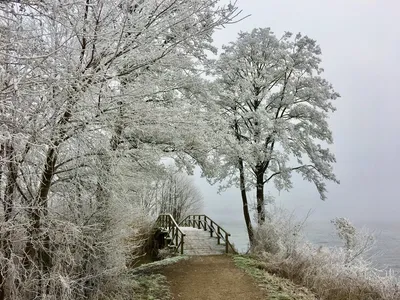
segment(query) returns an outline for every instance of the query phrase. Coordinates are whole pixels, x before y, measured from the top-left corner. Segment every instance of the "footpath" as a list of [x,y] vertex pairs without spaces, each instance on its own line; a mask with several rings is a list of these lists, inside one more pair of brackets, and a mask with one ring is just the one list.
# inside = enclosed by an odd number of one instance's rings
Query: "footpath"
[[247,299],[256,300],[267,299],[266,292],[262,290],[253,278],[243,270],[240,269],[236,266],[231,257],[224,255],[215,255],[213,256],[196,256],[189,259],[180,261],[174,264],[166,266],[162,272],[166,277],[169,284],[173,299],[178,300],[243,300]]

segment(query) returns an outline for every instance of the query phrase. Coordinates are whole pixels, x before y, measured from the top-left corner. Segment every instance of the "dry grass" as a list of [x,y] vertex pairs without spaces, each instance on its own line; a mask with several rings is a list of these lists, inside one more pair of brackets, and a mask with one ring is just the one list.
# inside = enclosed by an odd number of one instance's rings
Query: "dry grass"
[[[271,222],[259,228],[256,235],[257,241],[252,249],[252,253],[258,262],[257,266],[273,275],[289,279],[293,282],[308,288],[320,299],[329,300],[400,300],[400,279],[390,274],[382,276],[380,271],[373,268],[370,262],[362,256],[368,247],[364,246],[370,243],[371,236],[363,231],[347,230],[347,233],[352,232],[353,236],[346,236],[344,248],[318,248],[302,240],[300,227],[302,223],[293,221],[293,216],[286,214],[274,214]],[[346,229],[352,226],[346,219]]]
[[[295,283],[306,286],[322,299],[331,300],[342,300],[346,299],[357,300],[376,300],[380,299],[391,300],[400,299],[397,287],[394,278],[386,277],[378,277],[373,270],[364,270],[349,266],[335,266],[331,258],[327,257],[322,257],[316,253],[309,257],[300,254],[284,259],[277,259],[271,256],[264,256],[259,266],[272,274],[292,280]],[[325,254],[331,256],[337,254]]]
[[124,273],[105,284],[104,288],[107,292],[97,297],[101,300],[167,300],[171,299],[168,283],[164,275],[158,274],[149,274],[133,275],[129,273]]
[[306,288],[298,285],[287,279],[277,276],[266,271],[263,265],[259,261],[248,256],[238,256],[234,256],[234,260],[237,266],[245,270],[249,274],[257,280],[262,288],[267,291],[269,300],[316,300],[315,295]]

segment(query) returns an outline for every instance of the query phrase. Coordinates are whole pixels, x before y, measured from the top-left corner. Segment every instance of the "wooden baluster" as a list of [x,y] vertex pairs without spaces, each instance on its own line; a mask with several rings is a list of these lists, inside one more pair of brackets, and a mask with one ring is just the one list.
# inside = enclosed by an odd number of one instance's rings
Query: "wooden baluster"
[[217,236],[218,246],[220,243],[220,239],[221,235],[220,230],[220,228],[217,224],[217,229],[218,227],[217,232]]
[[213,221],[211,221],[210,226],[210,237],[213,237]]
[[229,244],[228,235],[229,234],[225,233],[225,251],[227,254],[229,249],[228,248]]
[[199,214],[198,219],[198,229],[202,228],[201,227],[201,217]]
[[183,254],[184,250],[184,234],[181,234],[181,250],[180,248],[181,256]]
[[205,232],[207,229],[207,222],[206,218],[207,218],[204,214],[204,223],[203,228]]

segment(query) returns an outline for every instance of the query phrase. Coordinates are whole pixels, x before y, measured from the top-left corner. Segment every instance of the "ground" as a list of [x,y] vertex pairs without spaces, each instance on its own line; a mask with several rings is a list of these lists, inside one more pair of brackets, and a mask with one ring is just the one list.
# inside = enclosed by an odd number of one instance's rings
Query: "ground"
[[251,300],[266,299],[266,292],[261,289],[253,278],[243,270],[236,267],[232,257],[224,255],[216,255],[214,256],[196,256],[188,260],[180,261],[178,263],[165,267],[162,273],[166,276],[168,282],[169,282],[172,299],[193,300],[221,300],[225,299],[236,300],[253,299]]

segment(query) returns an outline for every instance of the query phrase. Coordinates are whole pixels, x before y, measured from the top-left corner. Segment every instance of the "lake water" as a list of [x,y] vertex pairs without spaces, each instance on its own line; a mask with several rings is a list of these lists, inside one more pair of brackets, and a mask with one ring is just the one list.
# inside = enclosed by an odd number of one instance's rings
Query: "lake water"
[[[400,223],[368,222],[356,224],[357,228],[364,226],[371,232],[373,233],[376,239],[376,243],[371,251],[371,259],[376,267],[380,269],[392,270],[396,275],[400,276]],[[327,246],[327,247],[338,246],[342,244],[340,240],[336,235],[333,225],[329,221],[325,222],[310,222],[305,225],[304,232],[306,239],[307,239],[316,245]],[[220,224],[232,234],[231,239],[237,249],[241,252],[245,252],[248,248],[248,242],[246,230],[243,221],[233,221]]]

